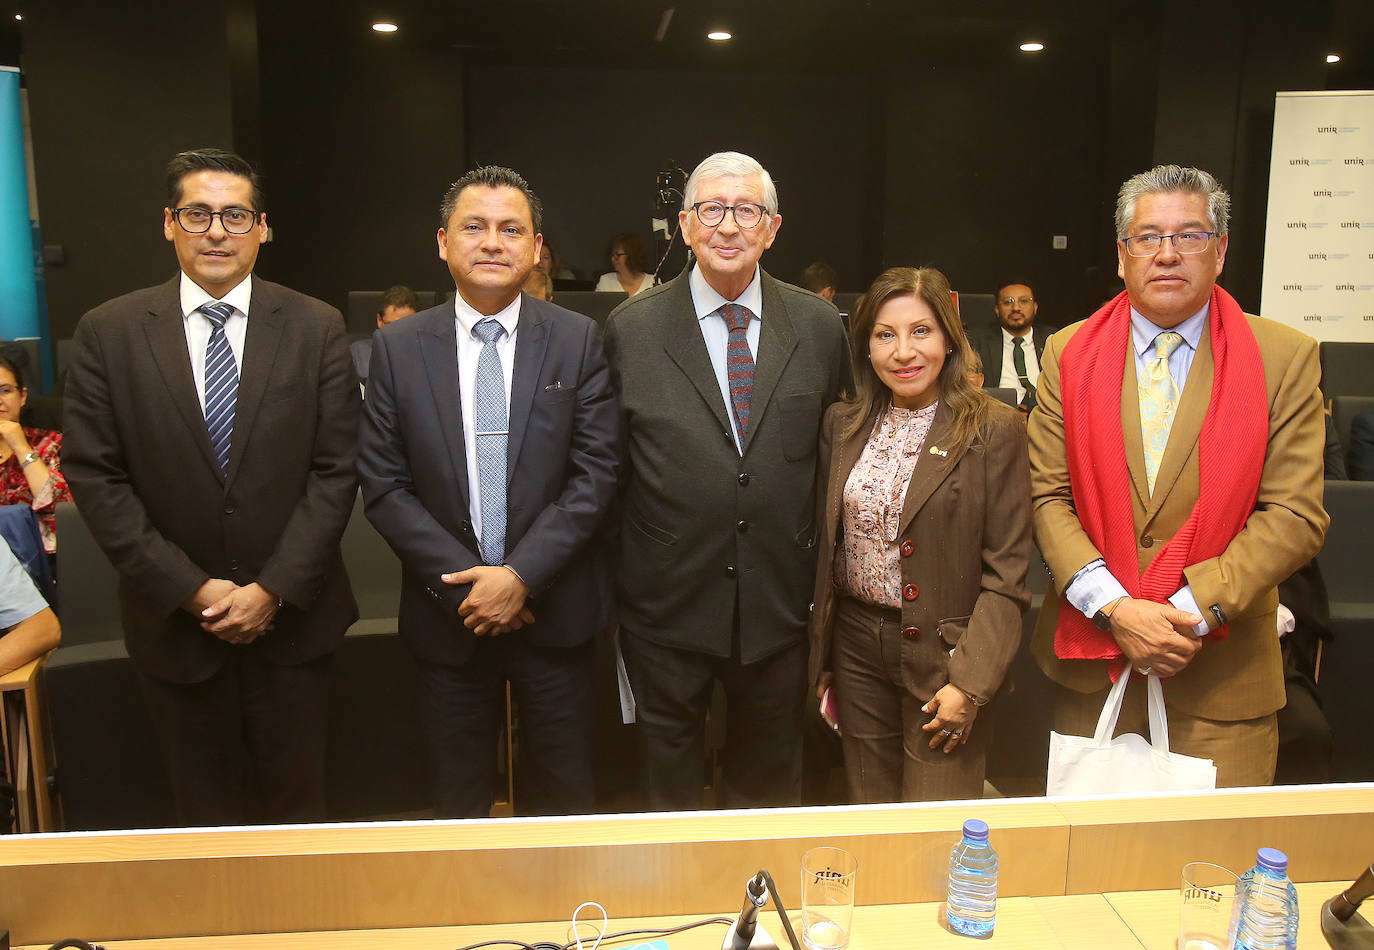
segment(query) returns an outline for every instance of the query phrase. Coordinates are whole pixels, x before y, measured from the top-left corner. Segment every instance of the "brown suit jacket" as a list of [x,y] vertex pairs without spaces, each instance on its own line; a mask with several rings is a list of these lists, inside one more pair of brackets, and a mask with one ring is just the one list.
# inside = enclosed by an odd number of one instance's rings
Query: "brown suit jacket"
[[[1167,704],[1189,714],[1224,721],[1248,719],[1274,712],[1286,702],[1276,629],[1277,584],[1318,553],[1328,521],[1322,505],[1324,424],[1318,387],[1319,369],[1316,341],[1282,324],[1247,315],[1263,360],[1269,423],[1269,440],[1256,508],[1222,555],[1186,567],[1184,575],[1205,615],[1218,604],[1230,622],[1226,640],[1208,640],[1184,670],[1164,684]],[[1042,670],[1054,681],[1083,693],[1108,686],[1107,660],[1060,660],[1054,653],[1054,632],[1061,603],[1057,593],[1080,569],[1100,556],[1077,519],[1068,472],[1060,382],[1060,357],[1081,322],[1052,335],[1044,353],[1037,408],[1028,421],[1037,542],[1053,577],[1053,590],[1044,600],[1031,647]],[[1138,564],[1141,572],[1190,515],[1198,495],[1198,442],[1213,386],[1214,368],[1209,332],[1204,332],[1187,380],[1151,497],[1145,476],[1135,361],[1128,353],[1123,374],[1121,404],[1125,450],[1132,480],[1131,503],[1137,535]]]
[[355,458],[359,394],[339,312],[322,302],[254,276],[228,474],[221,474],[209,442],[188,354],[177,279],[106,302],[84,316],[77,328],[66,392],[63,469],[84,519],[120,575],[119,591],[127,649],[141,672],[168,682],[200,682],[217,672],[233,647],[203,629],[179,605],[211,576],[243,585],[255,580],[285,600],[272,629],[262,639],[262,648],[273,663],[302,663],[332,652],[358,614],[338,546],[356,494]]
[[[902,586],[916,585],[917,597],[902,602],[902,623],[907,632],[902,659],[904,686],[923,702],[949,682],[978,697],[991,698],[1002,685],[1006,670],[1020,643],[1021,618],[1031,599],[1026,580],[1031,547],[1029,478],[1025,428],[1017,411],[994,402],[986,441],[976,438],[965,450],[932,451],[947,446],[951,425],[946,405],[941,402],[910,481],[899,526],[899,542],[913,542],[902,560]],[[829,668],[837,593],[833,567],[840,538],[843,488],[873,429],[868,423],[852,439],[840,440],[840,403],[828,409],[821,432],[819,484],[824,508],[820,515],[819,559],[810,632],[810,674],[813,684]]]

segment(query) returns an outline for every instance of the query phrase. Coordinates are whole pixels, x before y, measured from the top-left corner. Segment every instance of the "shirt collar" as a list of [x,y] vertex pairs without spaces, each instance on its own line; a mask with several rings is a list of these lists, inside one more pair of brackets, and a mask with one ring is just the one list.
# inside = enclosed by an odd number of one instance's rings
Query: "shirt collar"
[[[472,332],[477,323],[484,319],[488,319],[487,315],[480,314],[465,301],[461,294],[455,294],[455,308],[457,325],[460,333],[472,338]],[[513,336],[519,321],[522,294],[517,294],[513,301],[499,312],[491,316],[502,325],[508,338]]]
[[698,266],[694,266],[689,273],[689,285],[697,317],[700,321],[728,303],[735,303],[748,309],[754,317],[761,320],[761,305],[762,301],[760,269],[756,263],[754,275],[750,283],[735,301],[727,300],[709,285]]
[[230,304],[238,312],[247,317],[251,298],[251,274],[221,298],[215,298],[210,295],[183,271],[180,278],[180,301],[183,312],[183,318],[187,318],[205,304],[212,302],[222,302]]
[[[1130,311],[1133,344],[1138,357],[1143,358],[1157,336],[1168,330],[1151,322],[1132,306]],[[1210,299],[1200,310],[1171,329],[1180,334],[1191,349],[1196,350],[1209,312]]]
[[[1014,342],[1018,337],[1014,336],[1003,326],[999,324],[1004,344],[1009,344],[1014,346]],[[1033,327],[1024,336],[1018,338],[1024,340],[1030,341],[1033,340]]]

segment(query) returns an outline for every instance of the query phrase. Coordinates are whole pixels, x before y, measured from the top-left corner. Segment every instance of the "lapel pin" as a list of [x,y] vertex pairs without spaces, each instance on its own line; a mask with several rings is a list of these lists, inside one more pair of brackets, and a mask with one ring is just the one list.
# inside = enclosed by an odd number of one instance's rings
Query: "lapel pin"
[[932,445],[930,448],[930,453],[942,457],[948,457],[948,450],[939,448],[938,446]]

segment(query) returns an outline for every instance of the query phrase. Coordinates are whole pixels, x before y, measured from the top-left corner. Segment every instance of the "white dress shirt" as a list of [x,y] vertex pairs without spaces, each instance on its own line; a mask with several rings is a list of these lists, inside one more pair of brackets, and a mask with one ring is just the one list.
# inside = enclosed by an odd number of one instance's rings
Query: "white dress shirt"
[[[744,291],[733,301],[727,300],[709,285],[697,266],[689,272],[689,285],[696,313],[727,412],[732,422],[730,429],[737,451],[742,451],[737,426],[733,424],[734,417],[728,379],[727,356],[729,329],[723,315],[715,312],[725,304],[732,303],[745,307],[753,315],[746,328],[746,339],[751,355],[757,361],[760,333],[762,297],[760,271],[756,264],[754,276]],[[759,415],[751,412],[751,417],[756,419]]]
[[[1018,403],[1024,403],[1027,393],[1021,385],[1015,366],[1014,355],[1016,338],[1004,327],[1001,328],[1002,347],[1002,368],[999,386],[1016,390]],[[1028,331],[1023,338],[1027,378],[1033,387],[1038,387],[1040,369],[1034,345],[1033,331]]]
[[235,312],[225,321],[224,331],[235,360],[237,371],[241,379],[244,347],[251,294],[251,274],[221,298],[213,298],[182,271],[180,282],[180,298],[189,357],[202,414],[206,411],[204,390],[206,349],[213,326],[208,316],[198,310],[206,303],[222,302],[233,306]]
[[[1100,557],[1086,565],[1071,579],[1064,592],[1066,599],[1090,619],[1101,609],[1119,598],[1129,596],[1123,585],[1112,574]],[[1172,329],[1183,337],[1183,342],[1171,353],[1168,372],[1182,395],[1207,319],[1210,304],[1204,304],[1203,308]],[[1143,379],[1148,365],[1155,357],[1155,341],[1158,335],[1167,331],[1151,322],[1132,307],[1131,312],[1131,345],[1138,381]],[[1201,611],[1189,584],[1185,585],[1168,599],[1171,604],[1181,610],[1202,616],[1202,622],[1194,627],[1194,632],[1201,637],[1211,631],[1206,614]]]
[[[471,332],[477,323],[488,318],[471,308],[460,295],[455,295],[455,310],[460,396],[467,470],[470,516],[475,536],[481,538],[482,528],[475,418],[475,382],[479,357],[484,343]],[[508,417],[509,410],[516,337],[520,312],[521,295],[517,294],[511,304],[493,316],[507,331],[495,342],[501,364]]]

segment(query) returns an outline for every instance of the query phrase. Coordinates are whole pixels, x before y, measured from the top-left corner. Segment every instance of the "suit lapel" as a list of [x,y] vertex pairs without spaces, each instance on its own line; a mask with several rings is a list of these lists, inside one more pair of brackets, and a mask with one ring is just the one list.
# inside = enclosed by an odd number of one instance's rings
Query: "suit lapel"
[[1205,323],[1198,349],[1188,374],[1157,475],[1154,495],[1147,509],[1150,517],[1154,516],[1168,496],[1189,458],[1196,450],[1210,401],[1214,378],[1214,363],[1210,341],[1210,323]]
[[760,428],[774,391],[797,345],[796,337],[785,306],[772,278],[760,271],[763,307],[760,324],[760,335],[751,400],[749,427],[742,448],[745,454]]
[[851,438],[835,442],[829,477],[826,505],[826,515],[828,523],[829,537],[838,541],[843,503],[844,487],[873,429],[873,420],[868,420]]
[[211,446],[191,366],[179,292],[180,276],[161,286],[157,301],[145,318],[145,330],[153,361],[169,393],[169,400],[186,426],[191,439],[197,446],[204,460],[216,474],[222,476],[217,459]]
[[283,321],[281,296],[273,286],[255,277],[251,285],[250,309],[244,346],[229,463],[226,484],[232,484],[246,449],[265,392],[273,372],[277,355],[281,348]]
[[437,420],[442,432],[462,500],[461,511],[467,511],[470,505],[457,353],[456,317],[452,307],[437,307],[425,314],[410,318],[425,321],[418,329],[416,339],[429,384],[429,391],[434,401]]
[[664,346],[666,354],[680,369],[705,403],[723,432],[733,440],[731,419],[727,411],[695,311],[688,278],[685,274],[675,282],[673,289],[664,294],[672,294],[674,299],[665,302],[660,319],[665,323]]
[[1148,510],[1150,506],[1150,494],[1144,463],[1138,383],[1133,342],[1128,333],[1121,390],[1121,413],[1124,449],[1132,486],[1141,510]]
[[915,516],[937,488],[956,466],[966,449],[956,449],[948,444],[952,433],[947,405],[941,402],[923,445],[906,492],[898,533],[898,538],[904,534]]
[[539,302],[527,296],[523,296],[517,333],[512,375],[508,431],[507,464],[507,478],[509,483],[515,468],[524,439],[535,393],[548,344],[549,332],[548,319]]

